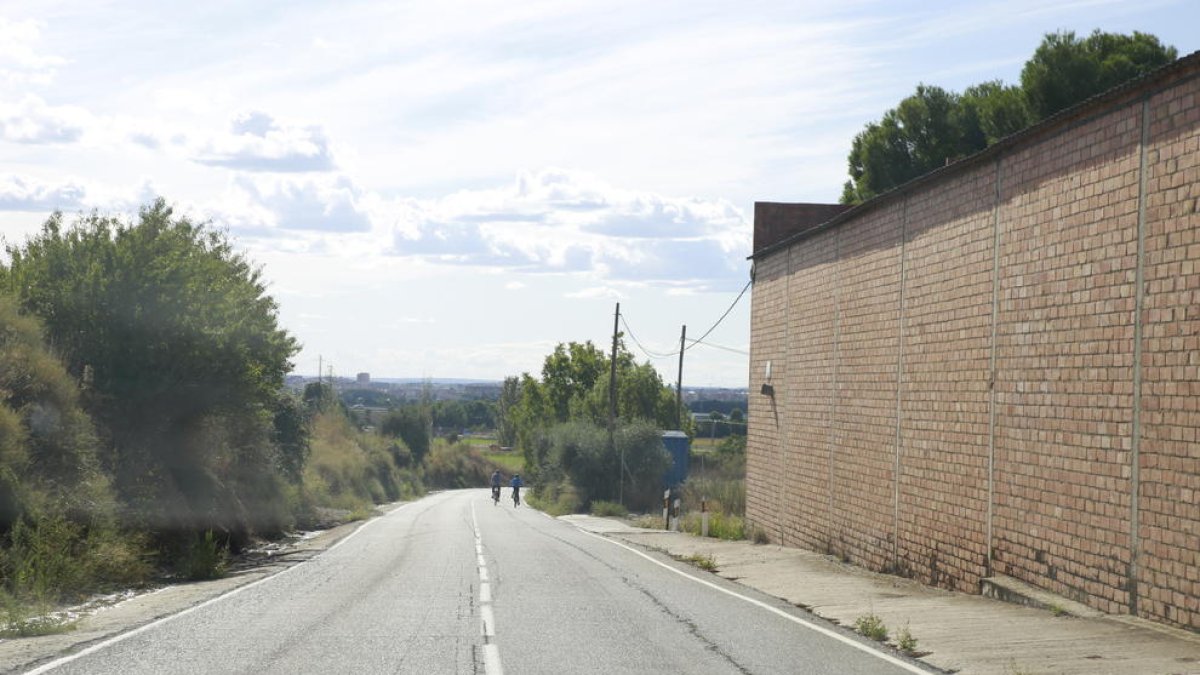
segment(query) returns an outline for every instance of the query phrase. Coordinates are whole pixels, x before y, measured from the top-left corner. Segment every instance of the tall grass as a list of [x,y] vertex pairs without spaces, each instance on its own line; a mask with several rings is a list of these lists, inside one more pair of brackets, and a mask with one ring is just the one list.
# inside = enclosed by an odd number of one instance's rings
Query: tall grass
[[340,410],[335,408],[315,414],[312,425],[311,452],[305,468],[301,487],[292,493],[301,522],[311,521],[317,508],[331,508],[350,512],[370,509],[374,504],[416,496],[424,491],[416,471],[408,466],[412,456],[400,442],[357,430]]

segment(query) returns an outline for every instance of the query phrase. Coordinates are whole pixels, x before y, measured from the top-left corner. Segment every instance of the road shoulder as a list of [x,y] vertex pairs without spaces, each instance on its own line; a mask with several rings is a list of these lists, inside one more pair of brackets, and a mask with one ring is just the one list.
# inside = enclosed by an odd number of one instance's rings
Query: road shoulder
[[588,531],[675,557],[710,556],[715,562],[717,575],[801,607],[824,619],[846,626],[853,626],[856,619],[872,613],[882,619],[893,639],[905,627],[915,639],[923,661],[937,668],[964,673],[1008,675],[1015,673],[1057,673],[1082,675],[1096,673],[1200,673],[1200,636],[1125,616],[1072,617],[983,597],[927,587],[913,580],[870,572],[813,552],[740,541],[724,541],[659,530],[639,530],[617,520],[570,515],[561,519]]

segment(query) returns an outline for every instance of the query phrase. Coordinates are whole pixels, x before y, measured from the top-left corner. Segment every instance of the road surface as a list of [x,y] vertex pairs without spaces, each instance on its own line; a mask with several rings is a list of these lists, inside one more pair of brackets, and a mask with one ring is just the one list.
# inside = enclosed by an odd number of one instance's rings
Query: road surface
[[926,672],[911,662],[884,653],[789,606],[686,565],[601,538],[506,499],[494,506],[486,489],[437,493],[369,522],[316,558],[197,606],[30,671],[62,674],[197,673],[554,673],[885,673]]

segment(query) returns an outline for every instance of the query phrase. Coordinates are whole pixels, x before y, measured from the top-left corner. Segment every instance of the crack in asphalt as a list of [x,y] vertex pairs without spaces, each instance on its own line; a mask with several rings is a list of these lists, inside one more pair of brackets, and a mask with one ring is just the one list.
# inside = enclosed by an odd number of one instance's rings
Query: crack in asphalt
[[629,577],[620,569],[603,558],[570,541],[551,533],[535,529],[536,533],[555,540],[576,550],[614,572],[626,586],[643,594],[663,613],[682,626],[710,652],[721,658],[745,675],[753,675],[751,671],[726,652],[715,642],[703,633],[694,621],[680,614],[674,610],[648,588]]

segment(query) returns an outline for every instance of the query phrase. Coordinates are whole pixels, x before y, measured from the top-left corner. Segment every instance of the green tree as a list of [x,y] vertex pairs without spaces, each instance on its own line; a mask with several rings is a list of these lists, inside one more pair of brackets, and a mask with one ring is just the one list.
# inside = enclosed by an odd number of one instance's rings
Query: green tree
[[967,122],[967,126],[973,126],[978,129],[978,135],[972,144],[980,149],[1001,139],[1024,129],[1034,121],[1021,88],[1016,86],[1007,86],[997,80],[968,87],[961,96],[962,116],[966,119],[973,118],[973,123]]
[[918,85],[916,92],[885,113],[879,121],[869,123],[854,137],[848,157],[849,180],[844,184],[841,201],[849,205],[865,201],[960,158],[973,153],[1052,114],[1132,78],[1141,76],[1177,58],[1176,49],[1162,45],[1155,36],[1136,32],[1131,35],[1110,34],[1097,31],[1082,41],[1070,31],[1048,34],[1022,70],[1020,87],[1006,85],[996,80],[968,87],[961,95],[934,86]]
[[1033,116],[1040,120],[1135,77],[1139,77],[1176,59],[1178,54],[1174,47],[1164,46],[1155,36],[1135,31],[1132,35],[1106,33],[1096,30],[1086,38],[1080,40],[1072,30],[1047,34],[1021,72],[1021,85]]
[[944,165],[946,161],[982,149],[984,137],[973,109],[962,107],[959,95],[939,87],[920,84],[913,95],[903,99],[897,107],[886,112],[880,122],[868,124],[854,139],[848,160],[851,180],[846,184],[842,198],[844,203],[855,203],[866,200]]
[[412,462],[419,465],[429,451],[431,443],[429,431],[430,421],[426,415],[424,406],[410,405],[389,412],[380,423],[380,431],[383,435],[393,438],[399,438],[408,448],[412,456]]
[[108,480],[100,464],[92,423],[80,406],[77,386],[44,342],[40,324],[32,317],[20,315],[12,298],[0,294],[0,542],[22,515],[38,518],[53,514],[63,514],[82,525],[113,516],[114,504]]
[[107,461],[115,468],[116,484],[123,499],[152,527],[162,531],[217,529],[239,538],[263,520],[262,500],[277,492],[276,450],[271,444],[271,413],[298,344],[278,326],[276,302],[268,296],[259,271],[235,250],[223,234],[174,214],[162,199],[140,210],[135,222],[127,223],[95,214],[82,217],[70,228],[64,228],[61,214],[54,214],[26,245],[7,247],[11,262],[0,284],[15,295],[23,309],[41,318],[70,375],[88,384],[83,403],[100,425]]
[[599,378],[609,370],[609,363],[603,352],[589,341],[585,343],[571,342],[567,344],[558,344],[552,354],[546,357],[542,370],[542,384],[545,389],[545,395],[555,421],[560,422],[569,420],[572,402],[583,397],[592,389]]
[[521,389],[521,381],[518,377],[505,377],[496,406],[495,416],[498,441],[501,446],[510,447],[516,445],[519,420],[519,406],[522,398]]

